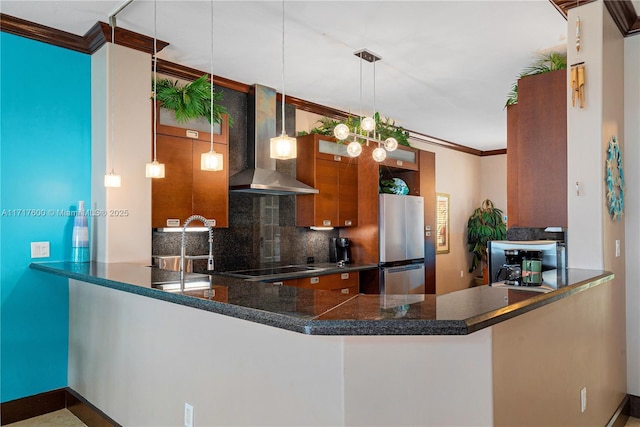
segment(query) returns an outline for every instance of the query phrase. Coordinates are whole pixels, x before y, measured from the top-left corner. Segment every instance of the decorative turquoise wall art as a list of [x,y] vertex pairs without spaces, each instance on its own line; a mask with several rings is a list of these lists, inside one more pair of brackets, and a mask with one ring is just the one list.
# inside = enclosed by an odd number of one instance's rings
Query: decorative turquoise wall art
[[607,150],[606,169],[606,183],[607,187],[606,194],[608,210],[612,220],[619,221],[624,212],[624,203],[625,185],[623,167],[623,158],[616,136],[612,136],[609,142]]

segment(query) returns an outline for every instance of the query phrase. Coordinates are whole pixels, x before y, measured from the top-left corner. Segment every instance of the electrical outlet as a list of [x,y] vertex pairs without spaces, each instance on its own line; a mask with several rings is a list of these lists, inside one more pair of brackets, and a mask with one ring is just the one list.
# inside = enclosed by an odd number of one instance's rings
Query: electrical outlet
[[620,245],[620,240],[616,240],[615,243],[615,255],[616,257],[620,257],[620,250],[621,252]]
[[581,413],[584,413],[586,411],[587,401],[587,391],[586,387],[583,387],[580,391],[581,411]]
[[184,427],[193,427],[194,425],[193,421],[194,417],[194,410],[192,405],[186,402],[185,401],[184,416]]
[[50,244],[47,240],[42,242],[31,242],[31,258],[46,258],[50,257]]
[[462,270],[460,270],[460,277],[463,278],[464,276],[464,271]]

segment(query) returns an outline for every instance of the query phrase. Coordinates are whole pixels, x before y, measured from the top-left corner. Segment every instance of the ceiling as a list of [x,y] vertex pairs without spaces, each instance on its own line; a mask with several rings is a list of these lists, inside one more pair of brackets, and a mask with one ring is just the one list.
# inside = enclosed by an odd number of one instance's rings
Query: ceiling
[[[373,90],[375,86],[375,108],[384,116],[391,117],[399,125],[416,132],[483,151],[506,148],[506,113],[504,106],[507,94],[518,73],[541,53],[566,49],[567,22],[549,0],[455,1],[287,1],[285,5],[285,94],[344,111],[372,113],[374,103]],[[215,1],[213,5],[214,67],[210,69],[211,14],[209,1],[182,1],[158,0],[157,5],[157,38],[170,43],[157,57],[247,84],[259,83],[282,91],[282,1]],[[98,21],[107,22],[109,15],[122,1],[53,1],[3,0],[0,4],[2,13],[82,36]],[[150,37],[154,35],[154,2],[136,0],[117,16],[118,26]],[[353,52],[365,47],[383,58],[375,64],[375,84],[372,63],[362,62],[362,103],[360,95],[360,60]]]

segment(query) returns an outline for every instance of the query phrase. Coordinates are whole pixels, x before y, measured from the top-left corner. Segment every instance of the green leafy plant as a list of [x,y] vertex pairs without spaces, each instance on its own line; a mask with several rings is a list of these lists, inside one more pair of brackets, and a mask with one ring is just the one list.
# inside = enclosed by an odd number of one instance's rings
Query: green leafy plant
[[[563,69],[567,68],[566,59],[566,55],[561,53],[549,53],[540,56],[532,65],[522,70],[517,79]],[[510,105],[518,104],[518,79],[513,84],[506,101],[505,108]]]
[[[379,139],[384,140],[390,137],[394,137],[400,145],[410,146],[408,141],[409,135],[408,131],[401,127],[396,125],[394,121],[387,117],[383,119],[380,117],[379,113],[375,113],[373,117],[376,123],[376,132]],[[326,136],[333,136],[333,129],[339,124],[346,124],[351,129],[355,129],[359,127],[360,118],[356,116],[349,116],[345,119],[340,121],[325,117],[318,120],[319,125],[307,132],[299,132],[298,135],[300,136],[308,134],[318,134]]]
[[[174,111],[175,117],[179,123],[183,123],[187,121],[204,117],[211,123],[211,85],[208,79],[208,75],[205,74],[193,82],[182,85],[177,81],[166,79],[157,80],[156,85],[156,89],[157,93],[156,97],[162,107]],[[224,98],[222,92],[217,92],[214,87],[213,96],[213,119],[215,123],[221,123],[223,114],[228,114],[229,125],[233,126],[233,119],[228,113],[225,107],[218,103]]]
[[506,225],[503,221],[503,213],[500,209],[496,208],[491,200],[485,199],[478,208],[476,208],[468,220],[467,229],[467,239],[468,249],[473,255],[472,265],[468,272],[473,272],[482,263],[486,263],[487,249],[488,242],[491,240],[503,240],[506,236]]

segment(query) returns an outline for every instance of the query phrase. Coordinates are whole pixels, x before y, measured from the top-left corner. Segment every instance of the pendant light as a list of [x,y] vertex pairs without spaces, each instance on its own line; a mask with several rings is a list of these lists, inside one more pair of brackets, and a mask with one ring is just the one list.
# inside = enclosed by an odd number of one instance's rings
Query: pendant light
[[334,135],[338,140],[343,141],[350,137],[354,138],[347,144],[347,152],[350,157],[358,157],[362,152],[362,144],[373,142],[378,146],[373,150],[372,157],[377,162],[381,162],[385,160],[388,152],[394,151],[398,146],[398,142],[395,138],[390,137],[382,141],[376,131],[376,120],[377,114],[375,100],[375,85],[376,81],[375,68],[375,63],[383,58],[366,49],[353,53],[360,58],[360,107],[362,111],[362,61],[364,60],[373,63],[373,117],[369,116],[361,116],[359,122],[359,129],[356,125],[352,131],[346,124],[338,124],[334,129]]
[[281,118],[282,128],[281,135],[274,137],[270,139],[270,157],[283,160],[292,159],[297,157],[297,144],[296,139],[288,136],[285,130],[285,79],[284,75],[285,65],[285,50],[284,46],[285,24],[285,15],[284,0],[282,2],[282,98],[281,102],[282,110],[282,114]]
[[213,0],[211,0],[211,48],[210,57],[211,61],[210,66],[211,70],[210,75],[210,151],[201,154],[201,170],[208,171],[219,171],[223,170],[223,154],[215,152],[213,144],[214,136],[214,95],[213,72],[213,16],[214,18],[213,9]]
[[114,80],[113,76],[114,72],[115,45],[115,27],[116,25],[115,16],[112,16],[110,20],[111,30],[111,46],[108,50],[109,56],[109,70],[108,85],[110,96],[109,105],[110,103],[110,159],[111,169],[109,173],[104,176],[104,186],[108,188],[116,188],[121,187],[121,176],[116,174],[114,168],[114,144],[115,140],[114,135],[115,130],[114,125]]
[[154,34],[153,49],[154,53],[153,58],[153,78],[154,82],[153,101],[153,117],[154,121],[153,136],[153,161],[146,164],[145,173],[147,178],[165,178],[165,165],[157,161],[156,152],[157,154],[157,98],[156,94],[157,90],[157,1],[154,0]]

